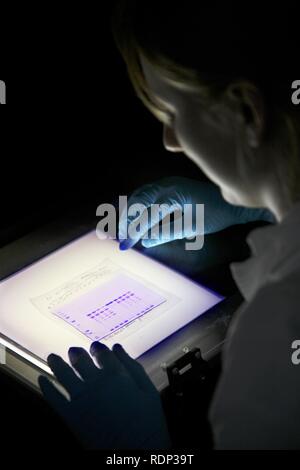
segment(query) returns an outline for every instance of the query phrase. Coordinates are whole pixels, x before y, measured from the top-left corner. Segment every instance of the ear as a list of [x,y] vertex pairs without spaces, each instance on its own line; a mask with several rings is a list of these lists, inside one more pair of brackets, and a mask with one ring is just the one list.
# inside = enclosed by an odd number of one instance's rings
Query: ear
[[252,83],[245,81],[232,83],[227,90],[227,96],[232,103],[234,103],[235,108],[238,113],[239,119],[245,130],[245,136],[248,145],[252,148],[257,148],[260,146],[263,136],[265,128],[265,109],[263,96],[258,88]]

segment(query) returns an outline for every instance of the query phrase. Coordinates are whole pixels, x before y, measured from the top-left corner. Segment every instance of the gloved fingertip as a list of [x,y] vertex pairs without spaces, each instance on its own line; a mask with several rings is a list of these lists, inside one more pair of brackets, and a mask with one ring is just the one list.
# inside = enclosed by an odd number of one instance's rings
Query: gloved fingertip
[[81,348],[77,347],[70,347],[68,351],[68,353],[71,363],[74,365],[78,360],[83,353],[85,351]]
[[119,247],[119,248],[121,251],[125,251],[132,247],[134,244],[134,242],[132,240],[126,239],[122,241],[121,240]]
[[60,356],[57,355],[53,353],[51,353],[47,358],[47,362],[49,365],[56,361],[61,359]]
[[92,343],[90,347],[90,354],[93,355],[98,351],[99,351],[103,350],[108,349],[107,346],[102,343],[98,341],[96,341]]
[[120,252],[121,251],[126,251],[127,249],[127,248],[124,242],[121,242],[119,245]]

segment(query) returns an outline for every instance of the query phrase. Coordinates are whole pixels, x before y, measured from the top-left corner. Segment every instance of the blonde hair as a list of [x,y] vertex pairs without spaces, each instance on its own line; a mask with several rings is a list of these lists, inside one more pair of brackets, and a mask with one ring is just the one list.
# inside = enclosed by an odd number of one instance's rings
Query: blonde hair
[[188,84],[196,87],[202,99],[208,102],[217,97],[221,90],[220,84],[223,88],[231,82],[228,80],[220,82],[208,80],[205,81],[204,76],[200,77],[199,73],[191,67],[187,67],[173,60],[162,53],[142,45],[135,34],[129,17],[131,9],[126,6],[136,1],[124,1],[118,2],[114,12],[112,26],[115,42],[127,66],[128,74],[137,96],[151,113],[160,120],[164,120],[164,109],[161,104],[157,102],[146,82],[143,72],[140,60],[141,56],[145,57],[157,70],[162,72],[164,76],[177,84]]

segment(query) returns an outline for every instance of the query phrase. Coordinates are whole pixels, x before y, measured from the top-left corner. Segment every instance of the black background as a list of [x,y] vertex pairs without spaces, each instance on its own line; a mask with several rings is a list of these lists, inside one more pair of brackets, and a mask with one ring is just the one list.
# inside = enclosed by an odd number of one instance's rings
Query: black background
[[[111,4],[101,2],[99,8],[87,6],[84,10],[74,4],[65,12],[54,3],[48,11],[39,12],[37,6],[31,15],[26,9],[23,23],[21,11],[17,11],[12,25],[1,42],[5,45],[0,66],[0,79],[5,80],[7,88],[7,106],[1,109],[1,175],[1,212],[0,227],[4,229],[17,224],[19,228],[13,233],[18,234],[40,223],[85,203],[93,214],[100,203],[109,202],[119,195],[128,194],[143,183],[168,175],[179,175],[201,177],[201,172],[181,154],[169,154],[162,146],[162,127],[136,97],[127,76],[126,67],[114,43],[110,27]],[[2,231],[2,243],[13,236],[11,230],[6,238]]]

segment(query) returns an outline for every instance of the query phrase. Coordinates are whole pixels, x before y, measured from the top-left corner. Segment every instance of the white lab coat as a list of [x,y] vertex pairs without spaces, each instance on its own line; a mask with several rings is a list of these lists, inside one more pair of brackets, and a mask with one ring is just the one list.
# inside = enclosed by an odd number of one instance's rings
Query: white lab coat
[[257,229],[250,234],[247,240],[251,248],[253,256],[243,263],[236,263],[231,266],[232,273],[246,301],[236,313],[229,330],[223,353],[223,371],[214,398],[210,412],[210,417],[216,449],[300,449],[300,365],[294,365],[291,358],[293,353],[292,344],[295,340],[300,340],[300,203],[298,202],[280,224]]

